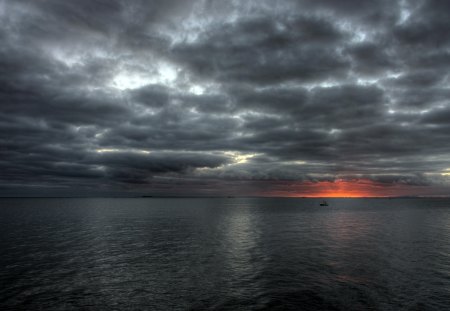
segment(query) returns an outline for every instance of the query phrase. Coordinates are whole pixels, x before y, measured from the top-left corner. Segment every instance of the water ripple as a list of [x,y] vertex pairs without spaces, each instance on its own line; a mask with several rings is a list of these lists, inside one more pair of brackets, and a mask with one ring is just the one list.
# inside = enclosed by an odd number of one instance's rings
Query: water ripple
[[0,310],[11,310],[246,310],[444,310],[450,300],[450,200],[369,200],[330,200],[330,207],[322,208],[313,199],[38,199],[34,200],[0,199],[0,284]]

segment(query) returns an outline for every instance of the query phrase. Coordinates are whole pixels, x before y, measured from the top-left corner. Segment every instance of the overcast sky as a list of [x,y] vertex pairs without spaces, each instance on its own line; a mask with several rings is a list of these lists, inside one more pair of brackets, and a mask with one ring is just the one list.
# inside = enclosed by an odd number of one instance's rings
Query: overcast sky
[[0,195],[132,195],[136,194],[207,195],[274,195],[303,196],[344,192],[365,195],[450,195],[450,1],[367,1],[357,0],[252,1],[36,0],[0,0]]

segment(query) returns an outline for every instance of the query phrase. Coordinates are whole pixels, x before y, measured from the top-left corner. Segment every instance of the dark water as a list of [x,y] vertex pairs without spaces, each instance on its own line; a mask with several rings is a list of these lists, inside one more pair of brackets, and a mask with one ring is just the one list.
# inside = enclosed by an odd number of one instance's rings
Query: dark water
[[0,199],[0,310],[450,310],[450,199],[329,199],[330,207],[318,207],[319,200],[306,199],[148,199]]

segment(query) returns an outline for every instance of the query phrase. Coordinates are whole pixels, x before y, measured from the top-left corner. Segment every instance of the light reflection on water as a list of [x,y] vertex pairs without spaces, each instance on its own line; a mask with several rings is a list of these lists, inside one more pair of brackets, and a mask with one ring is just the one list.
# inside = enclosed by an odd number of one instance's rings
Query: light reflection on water
[[388,310],[409,309],[440,310],[446,308],[450,299],[450,200],[415,199],[390,200],[378,199],[333,199],[328,207],[318,207],[319,200],[307,199],[156,199],[0,199],[0,284],[0,310],[30,309],[65,310],[79,309],[108,310],[114,309],[191,310],[262,310],[267,309],[302,310]]

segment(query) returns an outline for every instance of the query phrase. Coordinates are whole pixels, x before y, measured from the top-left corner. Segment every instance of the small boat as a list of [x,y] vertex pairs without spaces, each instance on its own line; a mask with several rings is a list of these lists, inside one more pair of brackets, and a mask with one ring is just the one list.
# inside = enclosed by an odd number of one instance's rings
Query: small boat
[[320,204],[320,206],[328,206],[328,204],[324,199]]

